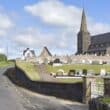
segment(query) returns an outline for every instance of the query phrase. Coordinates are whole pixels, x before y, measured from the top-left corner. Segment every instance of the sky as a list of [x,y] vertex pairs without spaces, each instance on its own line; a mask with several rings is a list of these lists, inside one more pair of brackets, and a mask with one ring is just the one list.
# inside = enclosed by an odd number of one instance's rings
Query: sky
[[53,55],[56,54],[61,55],[74,54],[77,50],[77,33],[79,32],[81,19],[82,10],[84,7],[87,19],[88,31],[93,35],[108,32],[110,32],[110,16],[109,12],[110,10],[109,3],[110,5],[110,0],[79,0],[0,0],[0,49],[0,53],[5,53],[10,58],[14,58],[19,57],[21,56],[24,49],[27,48],[34,49],[36,53],[36,55],[39,55],[41,51],[44,46],[48,46],[47,47]]

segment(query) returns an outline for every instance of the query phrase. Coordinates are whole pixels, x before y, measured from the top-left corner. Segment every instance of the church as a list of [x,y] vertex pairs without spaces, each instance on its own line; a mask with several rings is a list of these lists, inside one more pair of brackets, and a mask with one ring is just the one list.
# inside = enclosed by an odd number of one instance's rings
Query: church
[[78,55],[83,54],[81,55],[86,54],[90,54],[91,56],[91,54],[100,56],[101,54],[101,56],[110,55],[110,31],[109,33],[105,33],[97,35],[91,36],[87,28],[87,25],[85,12],[84,9],[82,13],[82,18],[81,23],[80,30],[77,36],[77,52],[76,54]]

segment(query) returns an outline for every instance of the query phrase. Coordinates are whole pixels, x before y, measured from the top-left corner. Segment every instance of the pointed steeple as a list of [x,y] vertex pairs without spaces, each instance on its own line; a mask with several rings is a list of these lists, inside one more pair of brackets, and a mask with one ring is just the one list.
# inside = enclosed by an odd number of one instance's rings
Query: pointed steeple
[[88,52],[88,49],[91,41],[90,38],[90,34],[87,29],[87,25],[85,12],[83,8],[82,17],[80,30],[78,34],[77,41],[77,45],[78,49],[76,50],[78,50],[77,54],[84,54]]
[[83,8],[82,14],[82,18],[81,23],[80,32],[88,32],[87,27],[86,17],[84,9]]

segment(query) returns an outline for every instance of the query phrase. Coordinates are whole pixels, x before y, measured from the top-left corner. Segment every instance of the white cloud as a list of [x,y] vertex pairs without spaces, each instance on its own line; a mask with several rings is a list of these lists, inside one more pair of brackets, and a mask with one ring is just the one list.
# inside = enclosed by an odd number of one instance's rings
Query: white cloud
[[11,27],[12,29],[13,24],[14,25],[10,17],[2,12],[0,12],[0,36],[2,36],[6,35],[6,34]]
[[4,48],[0,48],[0,53],[6,54],[4,53],[6,53],[6,50]]
[[56,33],[49,32],[49,33],[42,32],[42,31],[36,28],[29,28],[25,29],[22,29],[22,31],[15,34],[17,35],[13,36],[13,40],[19,47],[22,46],[20,47],[25,47],[25,48],[27,47],[37,49],[41,48],[40,49],[45,46],[46,46],[52,50],[53,52],[54,53],[59,50],[60,51],[63,53],[66,51],[70,52],[68,51],[72,50],[70,51],[74,50],[74,41],[77,39],[74,39],[73,34],[71,29],[64,29]]
[[[73,27],[75,25],[76,27],[79,23],[80,18],[81,14],[81,9],[74,6],[67,6],[57,0],[54,0],[50,1],[42,1],[36,4],[27,6],[26,5],[25,10],[31,13],[32,15],[40,17],[44,22],[56,25],[71,26]],[[75,23],[74,21],[75,19]]]
[[[24,7],[26,11],[30,13],[34,16],[40,17],[43,22],[54,25],[62,26],[66,26],[73,27],[75,32],[77,32],[79,29],[81,18],[81,13],[82,9],[78,7],[71,5],[66,5],[62,2],[58,0],[44,0],[42,1],[41,1],[35,4],[26,6]],[[88,29],[89,29],[91,34],[101,33],[105,32],[110,31],[110,25],[107,24],[94,21],[91,17],[87,16],[88,20]]]
[[43,33],[40,32],[40,30],[33,28],[27,28],[18,33],[13,37],[13,40],[18,44],[23,46],[34,47],[38,47],[36,48],[41,47],[47,45],[51,45],[54,41],[54,39],[52,38],[55,38],[47,34]]
[[91,34],[97,34],[101,33],[110,32],[110,25],[105,23],[95,22],[91,21],[93,22],[89,22],[89,26],[88,26]]

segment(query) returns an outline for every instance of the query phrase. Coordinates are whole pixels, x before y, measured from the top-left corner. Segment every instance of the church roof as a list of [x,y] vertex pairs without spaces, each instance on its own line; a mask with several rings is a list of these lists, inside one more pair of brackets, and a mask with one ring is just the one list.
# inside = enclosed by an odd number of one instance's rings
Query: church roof
[[91,36],[91,44],[97,44],[106,43],[110,43],[110,32],[106,33],[97,35]]

